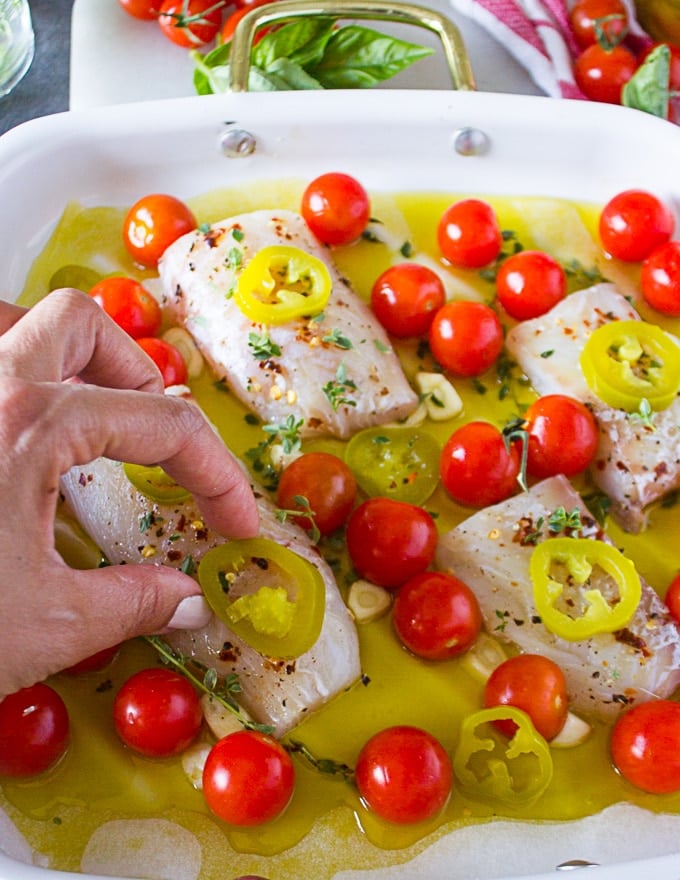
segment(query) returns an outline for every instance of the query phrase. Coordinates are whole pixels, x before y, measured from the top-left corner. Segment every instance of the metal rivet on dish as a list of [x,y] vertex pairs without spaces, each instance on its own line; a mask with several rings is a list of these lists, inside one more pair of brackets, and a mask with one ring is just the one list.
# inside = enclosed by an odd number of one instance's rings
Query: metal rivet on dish
[[562,871],[568,871],[592,867],[599,867],[599,863],[592,862],[580,859],[573,859],[557,865],[555,870]]
[[487,151],[490,144],[489,137],[482,130],[470,127],[466,127],[458,130],[454,135],[453,145],[457,153],[466,156],[476,156],[481,155]]
[[245,130],[233,128],[229,130],[222,135],[220,139],[220,147],[224,155],[229,158],[241,158],[252,154],[256,148],[256,139],[252,134]]

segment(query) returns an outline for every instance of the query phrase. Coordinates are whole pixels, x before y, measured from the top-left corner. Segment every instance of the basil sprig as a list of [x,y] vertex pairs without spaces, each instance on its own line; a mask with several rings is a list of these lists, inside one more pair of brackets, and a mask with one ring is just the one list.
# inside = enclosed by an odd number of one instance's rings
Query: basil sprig
[[[394,76],[419,60],[432,54],[433,50],[357,25],[336,26],[335,20],[323,18],[298,19],[267,33],[252,49],[249,82],[249,91],[354,88],[368,88]],[[193,53],[195,65],[194,85],[198,94],[222,93],[228,91],[230,44],[225,44],[204,55]]]
[[670,64],[670,51],[667,45],[661,44],[652,51],[632,77],[624,86],[622,92],[622,102],[625,106],[644,111],[664,119],[668,117],[669,102],[671,95],[669,86]]

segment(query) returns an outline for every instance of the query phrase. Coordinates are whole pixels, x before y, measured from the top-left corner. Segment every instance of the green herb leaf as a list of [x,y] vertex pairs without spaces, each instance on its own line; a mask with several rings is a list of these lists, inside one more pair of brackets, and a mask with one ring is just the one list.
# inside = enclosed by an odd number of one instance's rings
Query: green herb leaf
[[622,90],[622,105],[646,112],[664,119],[667,118],[669,105],[670,51],[667,45],[661,44],[651,52],[630,80],[625,85]]
[[310,17],[299,19],[270,32],[253,48],[251,56],[252,64],[267,72],[277,60],[287,59],[302,68],[319,63],[323,57],[329,40],[333,31],[334,23],[332,19]]
[[349,25],[335,30],[329,40],[322,60],[308,71],[319,80],[324,88],[365,88],[373,86],[399,73],[415,62],[432,54],[432,49],[412,44],[364,27]]

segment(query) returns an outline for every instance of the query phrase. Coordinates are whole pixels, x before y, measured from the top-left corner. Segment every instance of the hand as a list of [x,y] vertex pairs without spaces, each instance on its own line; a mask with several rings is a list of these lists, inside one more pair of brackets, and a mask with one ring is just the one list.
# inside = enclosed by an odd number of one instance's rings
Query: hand
[[159,371],[143,351],[86,295],[72,289],[55,291],[30,310],[0,302],[0,620],[4,631],[0,640],[0,697],[55,673],[96,652],[131,637],[175,628],[201,625],[200,587],[191,577],[163,566],[112,566],[93,571],[76,571],[67,566],[54,547],[54,518],[58,500],[60,476],[72,466],[84,464],[99,456],[143,464],[159,464],[193,494],[208,525],[228,536],[243,537],[255,535],[259,523],[254,498],[244,472],[196,406],[180,398],[165,396]]

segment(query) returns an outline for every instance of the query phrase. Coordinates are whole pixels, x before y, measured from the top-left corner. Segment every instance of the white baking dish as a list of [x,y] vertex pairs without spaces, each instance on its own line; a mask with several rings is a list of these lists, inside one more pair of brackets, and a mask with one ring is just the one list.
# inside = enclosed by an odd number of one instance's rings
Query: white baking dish
[[[348,92],[240,94],[136,104],[54,116],[25,124],[0,138],[0,293],[12,300],[22,291],[26,272],[70,198],[86,204],[129,204],[143,192],[170,191],[184,198],[236,183],[282,177],[308,178],[333,168],[357,175],[369,189],[548,195],[597,202],[631,186],[650,189],[671,204],[680,221],[680,179],[677,174],[680,129],[645,114],[620,108],[532,97],[462,92],[424,92],[378,91],[364,93]],[[608,867],[587,869],[586,875],[594,880],[637,880],[646,873],[658,880],[679,880],[680,858],[667,832],[631,842],[621,858],[641,860],[621,863],[601,839],[591,841],[589,850],[569,851],[565,857],[607,863]],[[544,880],[558,876],[549,846],[543,863],[524,845],[522,825],[515,827],[515,857],[506,874]],[[82,875],[59,874],[29,866],[0,855],[0,877],[10,880],[43,880]],[[473,880],[472,873],[460,874],[455,862],[403,870],[398,876]],[[546,840],[569,831],[547,825]],[[479,869],[482,880],[502,876]]]

